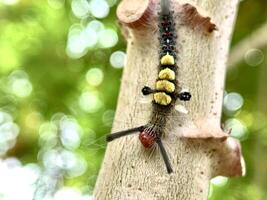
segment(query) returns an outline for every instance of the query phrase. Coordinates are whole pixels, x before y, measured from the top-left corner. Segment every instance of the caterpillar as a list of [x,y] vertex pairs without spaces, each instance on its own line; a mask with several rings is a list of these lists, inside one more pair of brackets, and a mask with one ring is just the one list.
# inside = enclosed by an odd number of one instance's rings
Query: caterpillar
[[159,59],[158,76],[155,84],[155,88],[153,89],[145,85],[142,89],[142,95],[153,95],[152,107],[152,111],[151,116],[149,122],[145,125],[122,131],[110,134],[106,136],[107,143],[121,137],[139,132],[139,139],[143,146],[148,149],[154,146],[154,145],[158,145],[161,154],[167,170],[170,175],[173,171],[167,152],[164,146],[162,141],[162,137],[164,134],[164,129],[167,123],[166,116],[168,116],[174,107],[177,100],[178,99],[182,101],[189,101],[192,95],[187,91],[180,90],[177,83],[178,67],[176,63],[177,55],[175,46],[177,37],[175,33],[175,25],[173,17],[173,13],[170,9],[170,4],[169,0],[161,0],[161,9],[158,18],[159,36],[160,34],[159,40],[160,48],[159,55]]

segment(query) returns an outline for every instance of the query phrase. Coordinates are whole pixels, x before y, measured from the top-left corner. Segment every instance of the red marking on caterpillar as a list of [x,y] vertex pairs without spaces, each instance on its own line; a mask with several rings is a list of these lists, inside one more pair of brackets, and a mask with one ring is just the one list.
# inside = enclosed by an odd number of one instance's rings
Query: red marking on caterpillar
[[150,148],[155,144],[156,136],[157,134],[153,132],[149,132],[145,130],[141,132],[140,131],[139,138],[139,139],[142,144],[145,148]]

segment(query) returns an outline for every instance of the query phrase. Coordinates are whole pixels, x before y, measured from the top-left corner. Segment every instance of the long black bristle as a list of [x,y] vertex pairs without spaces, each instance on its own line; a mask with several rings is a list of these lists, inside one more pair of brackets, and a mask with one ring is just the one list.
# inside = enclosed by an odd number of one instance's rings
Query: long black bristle
[[168,174],[174,173],[173,172],[173,170],[171,166],[169,158],[163,144],[160,137],[159,139],[158,137],[157,141],[156,141],[159,147],[161,154],[163,158],[164,162],[165,163]]
[[106,136],[106,141],[109,142],[114,140],[115,139],[125,136],[132,134],[136,132],[144,130],[144,127],[146,126],[139,126],[141,127],[137,127],[130,129],[118,132],[110,134]]

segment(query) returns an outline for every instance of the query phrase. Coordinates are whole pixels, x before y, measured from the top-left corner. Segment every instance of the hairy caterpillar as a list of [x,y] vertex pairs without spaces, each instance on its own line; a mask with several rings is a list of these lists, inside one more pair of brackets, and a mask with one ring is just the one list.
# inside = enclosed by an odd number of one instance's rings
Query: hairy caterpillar
[[148,124],[130,129],[111,134],[107,136],[106,140],[109,142],[120,137],[139,132],[139,139],[142,144],[145,148],[150,148],[156,144],[157,144],[159,148],[166,166],[168,174],[173,172],[166,150],[162,142],[163,130],[166,124],[166,117],[171,111],[174,108],[176,100],[179,99],[183,101],[189,101],[191,97],[191,93],[184,91],[178,91],[180,90],[177,84],[177,77],[176,52],[175,45],[176,43],[175,26],[173,18],[173,12],[170,11],[170,4],[169,0],[161,0],[161,10],[159,14],[158,21],[160,40],[160,56],[159,71],[157,81],[156,79],[155,89],[145,86],[142,90],[143,95],[153,94],[153,100],[152,102],[153,108],[149,123]]

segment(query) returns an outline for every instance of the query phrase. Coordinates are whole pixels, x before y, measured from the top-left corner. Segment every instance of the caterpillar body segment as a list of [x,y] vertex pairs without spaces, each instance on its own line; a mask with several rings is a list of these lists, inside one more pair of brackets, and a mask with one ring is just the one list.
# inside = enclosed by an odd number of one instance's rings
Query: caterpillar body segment
[[162,80],[167,80],[174,81],[175,79],[175,72],[169,68],[168,67],[164,69],[159,72],[158,78]]
[[156,89],[160,91],[165,91],[163,92],[171,93],[175,92],[175,84],[171,82],[168,80],[158,80],[156,83]]
[[169,56],[169,52],[161,58],[160,63],[162,65],[174,65],[175,63],[175,61],[174,56],[170,55]]
[[171,96],[167,94],[164,92],[157,92],[153,94],[154,101],[155,103],[161,105],[166,106],[171,104],[172,100]]

